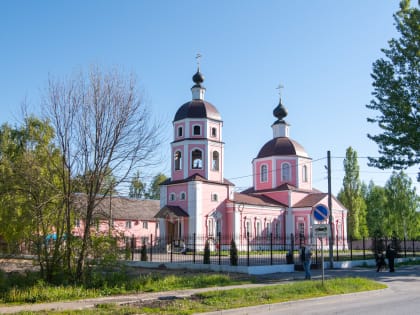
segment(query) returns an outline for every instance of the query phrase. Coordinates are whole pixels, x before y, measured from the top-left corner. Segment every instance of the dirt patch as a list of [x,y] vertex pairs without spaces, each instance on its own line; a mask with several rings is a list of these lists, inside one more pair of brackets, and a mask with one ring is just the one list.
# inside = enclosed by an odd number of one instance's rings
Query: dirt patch
[[[154,275],[158,274],[163,276],[168,275],[186,276],[195,275],[202,275],[221,274],[213,271],[198,271],[185,269],[175,270],[164,268],[166,267],[157,268],[127,267],[127,266],[122,269],[131,277],[135,277],[141,275],[148,275],[152,274]],[[9,273],[14,272],[23,273],[27,271],[39,271],[40,269],[34,260],[26,259],[4,258],[0,258],[0,270]],[[232,279],[236,279],[241,280],[254,278],[248,275],[236,273],[229,273],[228,276]],[[118,267],[108,271],[122,271]]]

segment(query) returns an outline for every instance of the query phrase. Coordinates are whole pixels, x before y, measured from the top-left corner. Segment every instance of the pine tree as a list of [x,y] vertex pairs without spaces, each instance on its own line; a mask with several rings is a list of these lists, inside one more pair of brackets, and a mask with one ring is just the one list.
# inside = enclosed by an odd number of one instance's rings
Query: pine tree
[[208,239],[205,244],[203,260],[203,264],[210,264],[210,247]]
[[237,249],[235,240],[232,238],[230,246],[230,264],[233,266],[237,266],[238,264],[238,251]]

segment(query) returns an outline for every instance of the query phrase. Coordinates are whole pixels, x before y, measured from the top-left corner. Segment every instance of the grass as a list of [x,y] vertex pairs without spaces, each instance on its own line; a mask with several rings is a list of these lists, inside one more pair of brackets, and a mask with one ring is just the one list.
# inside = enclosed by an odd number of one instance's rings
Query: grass
[[6,276],[0,272],[0,304],[11,304],[34,303],[62,301],[125,294],[147,292],[158,292],[172,290],[222,286],[250,283],[253,278],[245,279],[236,279],[227,274],[189,274],[180,276],[172,275],[163,275],[155,273],[151,273],[134,277],[122,271],[104,275],[102,274],[93,274],[91,281],[89,286],[75,285],[55,285],[47,283],[38,278],[35,273],[27,273],[24,275],[18,275]]
[[147,305],[139,305],[121,306],[114,304],[104,304],[98,305],[93,309],[79,311],[49,312],[30,312],[20,313],[25,315],[34,314],[93,314],[101,314],[105,315],[112,314],[121,315],[138,314],[187,315],[202,312],[206,312],[265,304],[269,304],[332,295],[358,292],[363,291],[376,290],[386,288],[386,285],[364,278],[337,278],[324,281],[323,285],[321,281],[302,281],[293,283],[268,286],[257,288],[247,288],[228,290],[224,291],[220,290],[207,292],[194,295],[190,298],[186,299],[178,299],[171,301],[155,301]]

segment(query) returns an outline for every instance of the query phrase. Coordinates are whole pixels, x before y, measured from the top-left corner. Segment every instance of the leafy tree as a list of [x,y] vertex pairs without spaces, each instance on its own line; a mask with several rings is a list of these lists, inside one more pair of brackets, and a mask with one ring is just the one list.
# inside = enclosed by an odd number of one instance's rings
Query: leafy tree
[[129,197],[131,198],[135,198],[139,199],[144,197],[145,196],[145,192],[146,186],[141,180],[140,175],[140,173],[138,169],[131,181],[130,187],[129,190]]
[[411,179],[403,172],[401,171],[398,173],[394,172],[386,184],[385,189],[387,201],[387,225],[388,237],[395,237],[400,239],[407,238],[414,238],[418,233],[419,227],[417,220],[417,215],[416,211],[420,205],[420,200],[416,193],[416,189],[413,187]]
[[366,205],[362,193],[362,185],[359,176],[359,167],[357,159],[357,152],[350,147],[346,151],[346,157],[343,163],[344,165],[345,175],[343,179],[343,187],[338,194],[338,198],[349,211],[348,222],[348,231],[353,239],[360,239],[368,234],[366,222]]
[[367,224],[369,232],[369,236],[379,238],[377,237],[382,237],[388,234],[385,229],[386,227],[386,216],[387,202],[385,188],[374,184],[372,180],[368,187],[365,195],[365,199],[367,208]]
[[148,199],[152,199],[159,200],[160,198],[160,184],[164,182],[168,178],[162,173],[158,173],[153,179],[149,188],[148,191],[147,195]]
[[[399,39],[392,39],[388,42],[389,47],[382,50],[386,58],[381,58],[374,62],[372,76],[374,89],[373,93],[374,98],[366,107],[380,113],[376,117],[368,118],[369,122],[376,123],[382,130],[382,134],[367,136],[379,145],[380,158],[370,158],[370,164],[381,169],[388,168],[403,169],[420,163],[420,58],[420,8],[410,7],[410,0],[401,0],[400,9],[394,16],[396,29],[400,34]],[[420,181],[420,172],[417,180]]]
[[[67,255],[68,269],[74,271],[73,275],[75,280],[82,281],[87,265],[91,234],[90,228],[94,220],[93,214],[101,199],[107,197],[112,189],[125,181],[133,169],[143,166],[149,166],[155,163],[154,154],[157,150],[159,142],[159,127],[153,124],[146,106],[144,105],[136,87],[136,81],[133,76],[127,77],[117,71],[110,71],[106,73],[93,66],[88,74],[81,73],[66,80],[50,78],[44,101],[44,110],[56,131],[55,142],[61,151],[62,159],[60,166],[62,180],[64,184],[62,192],[66,207],[66,225],[69,232],[71,231],[71,223],[73,184],[73,179],[81,175],[86,195],[86,203],[81,206],[80,213],[83,213],[84,227],[80,248],[74,257],[76,262],[74,268],[72,264],[72,254],[74,254],[71,239],[67,242]],[[118,174],[118,179],[111,185],[106,186],[106,178],[111,174]]]
[[23,125],[14,129],[7,125],[3,125],[0,130],[0,166],[1,170],[0,183],[0,220],[2,237],[9,243],[22,243],[35,249],[42,276],[48,281],[52,281],[54,275],[62,270],[62,249],[66,236],[64,228],[64,209],[60,195],[62,183],[58,170],[55,166],[61,159],[60,151],[52,144],[54,131],[51,125],[47,122],[34,117],[25,117]]

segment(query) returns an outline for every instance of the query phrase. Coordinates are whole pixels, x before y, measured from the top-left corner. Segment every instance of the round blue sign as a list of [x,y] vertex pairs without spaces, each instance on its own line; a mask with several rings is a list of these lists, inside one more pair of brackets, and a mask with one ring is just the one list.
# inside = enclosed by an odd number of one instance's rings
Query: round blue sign
[[329,215],[329,211],[328,207],[322,204],[319,204],[315,206],[313,210],[313,216],[315,220],[319,221],[323,221],[327,219]]

